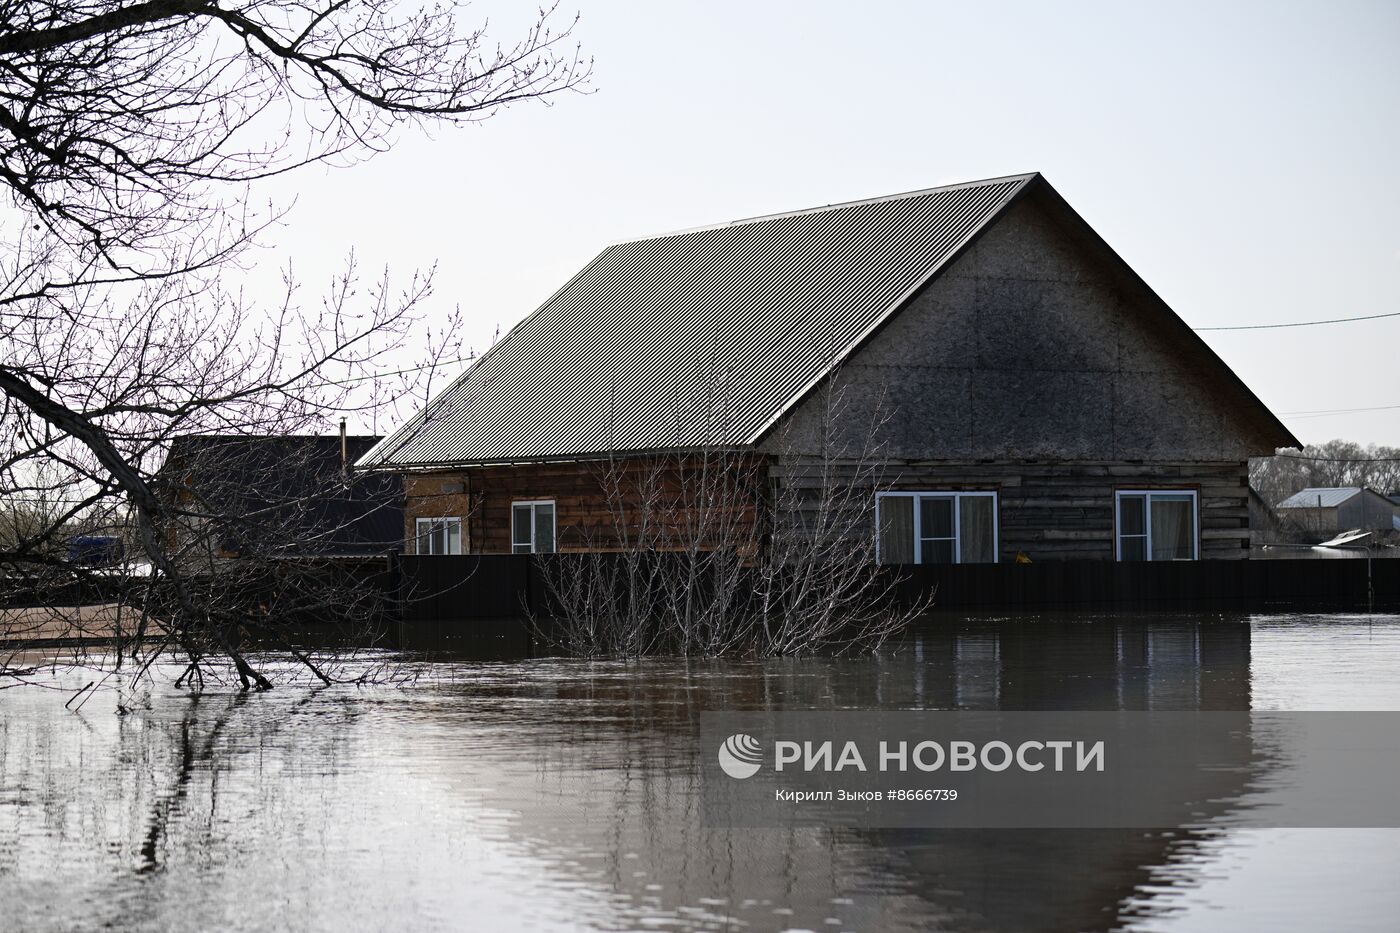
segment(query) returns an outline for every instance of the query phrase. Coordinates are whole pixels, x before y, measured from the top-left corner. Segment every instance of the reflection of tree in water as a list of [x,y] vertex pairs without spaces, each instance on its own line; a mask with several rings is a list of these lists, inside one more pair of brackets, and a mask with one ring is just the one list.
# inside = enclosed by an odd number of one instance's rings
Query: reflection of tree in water
[[[222,711],[215,713],[213,723],[203,736],[196,736],[198,713],[203,696],[195,693],[190,699],[189,715],[180,720],[178,754],[175,769],[173,789],[158,797],[153,805],[148,828],[140,849],[141,860],[136,870],[138,874],[149,874],[161,870],[160,848],[170,820],[172,809],[177,809],[187,798],[191,781],[197,765],[207,766],[212,761],[215,744],[234,708],[243,697],[242,693]],[[211,805],[215,798],[211,794]]]
[[[320,698],[321,690],[308,689],[289,707],[270,718],[262,708],[250,708],[248,694],[216,695],[190,694],[186,709],[178,718],[154,724],[156,735],[145,735],[143,741],[124,742],[122,747],[142,749],[153,758],[165,751],[169,758],[149,770],[153,798],[135,872],[139,875],[154,874],[166,868],[165,845],[172,833],[179,837],[173,843],[180,859],[188,858],[192,852],[207,852],[224,843],[220,835],[238,835],[235,815],[220,812],[220,783],[231,775],[248,773],[250,758],[286,740],[281,734]],[[314,743],[323,750],[338,743],[339,731],[326,721]],[[246,711],[254,713],[253,723],[239,717]],[[151,721],[136,727],[151,732]],[[342,713],[353,715],[352,708],[341,705]],[[295,743],[302,746],[310,744],[299,736]]]
[[[7,710],[10,730],[0,729],[0,785],[34,794],[33,803],[19,801],[19,831],[45,828],[43,845],[0,851],[0,879],[19,885],[21,913],[9,912],[0,926],[15,922],[18,929],[164,929],[182,923],[200,929],[203,909],[217,913],[238,869],[266,856],[264,835],[270,825],[295,827],[316,822],[324,813],[302,806],[282,784],[288,762],[300,753],[332,772],[344,761],[348,719],[358,716],[354,695],[331,701],[315,689],[274,698],[235,694],[162,694],[134,704],[125,716],[89,706],[80,717],[61,711],[57,718],[26,715],[53,706],[38,701],[32,709]],[[261,913],[253,891],[246,892],[248,918]],[[286,859],[316,859],[314,852],[287,852]],[[278,873],[270,864],[264,873],[270,889]],[[308,840],[316,834],[292,830],[287,834]],[[206,905],[200,892],[210,892]]]

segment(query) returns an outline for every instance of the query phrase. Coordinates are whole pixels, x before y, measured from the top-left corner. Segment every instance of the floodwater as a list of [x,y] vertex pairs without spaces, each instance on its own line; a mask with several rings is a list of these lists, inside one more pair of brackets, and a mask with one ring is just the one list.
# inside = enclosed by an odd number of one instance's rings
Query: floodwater
[[393,686],[278,689],[259,696],[210,687],[198,696],[158,683],[97,693],[75,714],[63,706],[87,672],[54,675],[50,686],[0,690],[0,930],[991,930],[1394,930],[1400,927],[1400,830],[902,831],[719,829],[702,818],[696,738],[701,710],[871,708],[1400,710],[1400,615],[1226,618],[939,620],[874,659],[788,662],[433,662],[406,666],[415,679]]

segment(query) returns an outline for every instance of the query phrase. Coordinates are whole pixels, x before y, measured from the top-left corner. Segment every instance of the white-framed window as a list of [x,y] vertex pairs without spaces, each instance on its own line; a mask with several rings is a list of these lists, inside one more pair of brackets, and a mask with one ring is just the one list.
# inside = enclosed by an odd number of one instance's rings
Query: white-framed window
[[876,494],[877,555],[880,564],[961,563],[996,563],[998,558],[998,495],[991,491],[901,491]]
[[462,521],[460,517],[431,517],[416,519],[415,527],[417,540],[416,553],[420,555],[462,555]]
[[512,506],[512,553],[553,553],[555,549],[555,504],[553,500],[513,501]]
[[1116,531],[1116,556],[1119,561],[1197,560],[1199,556],[1199,533],[1198,496],[1196,490],[1160,489],[1156,490],[1118,490],[1115,495]]

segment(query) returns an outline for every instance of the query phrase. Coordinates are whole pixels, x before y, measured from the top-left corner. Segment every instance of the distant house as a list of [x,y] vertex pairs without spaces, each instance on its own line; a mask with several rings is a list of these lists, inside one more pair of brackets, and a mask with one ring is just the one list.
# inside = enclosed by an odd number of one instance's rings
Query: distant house
[[[884,563],[983,562],[1029,559],[1155,560],[1248,557],[1250,540],[1247,459],[1302,444],[1039,175],[1030,173],[764,217],[610,245],[413,418],[360,459],[358,468],[406,473],[405,540],[419,553],[517,553],[598,548],[601,537],[599,464],[710,449],[736,450],[758,464],[750,502],[759,515],[775,488],[792,488],[850,438],[883,419],[884,486],[868,492],[876,507],[869,529]],[[829,423],[823,389],[839,385],[845,406],[841,423]]]
[[374,446],[379,437],[351,436],[343,438],[334,436],[188,436],[175,439],[157,477],[161,494],[184,514],[170,534],[186,560],[261,556],[274,558],[361,557],[402,551],[402,478],[386,473],[351,478],[345,466]]
[[1400,506],[1387,497],[1365,487],[1304,488],[1276,506],[1276,513],[1301,531],[1329,535],[1348,530],[1390,531],[1400,529]]

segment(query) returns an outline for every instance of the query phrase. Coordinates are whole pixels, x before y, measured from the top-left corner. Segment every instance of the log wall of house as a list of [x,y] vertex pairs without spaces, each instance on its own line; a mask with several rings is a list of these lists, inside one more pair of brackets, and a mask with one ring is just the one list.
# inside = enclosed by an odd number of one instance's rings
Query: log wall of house
[[[951,463],[934,461],[911,461],[885,464],[881,487],[891,490],[949,491],[993,490],[998,493],[999,561],[1013,560],[1019,551],[1032,560],[1115,560],[1115,491],[1131,489],[1191,489],[1199,494],[1200,556],[1204,559],[1237,559],[1249,556],[1248,463],[992,462]],[[790,498],[799,508],[816,508],[819,467],[811,460],[791,459],[775,463],[770,472],[777,481],[805,493]]]
[[461,471],[423,474],[409,474],[404,477],[405,498],[404,527],[405,554],[417,554],[416,523],[419,518],[440,518],[455,517],[461,519],[464,535],[470,533],[472,508],[467,489],[467,474]]
[[[1249,555],[1248,463],[984,462],[958,463],[911,461],[887,464],[880,488],[892,490],[948,491],[989,490],[998,492],[999,560],[1010,561],[1020,552],[1033,560],[1115,560],[1115,491],[1127,489],[1191,489],[1199,495],[1200,554],[1203,559],[1239,559]],[[511,504],[516,501],[550,499],[555,502],[559,551],[608,550],[619,548],[618,514],[639,515],[644,507],[635,494],[610,493],[603,464],[576,462],[504,467],[411,476],[407,482],[406,553],[413,553],[415,518],[455,516],[463,519],[465,551],[477,554],[510,554]],[[770,479],[797,492],[779,499],[809,509],[818,507],[819,468],[813,460],[777,460],[767,469]],[[639,460],[616,488],[635,493],[639,473],[655,468]],[[681,482],[674,471],[667,471],[661,489],[673,503],[681,493]],[[745,522],[753,522],[759,488],[741,502]]]
[[[638,516],[645,512],[662,534],[679,535],[677,525],[710,523],[713,528],[722,523],[712,512],[697,518],[696,497],[704,492],[696,463],[678,457],[661,460],[642,458],[623,460],[611,466],[607,461],[584,461],[480,467],[467,470],[410,475],[406,479],[405,537],[407,553],[415,553],[415,520],[430,517],[461,517],[465,554],[511,554],[511,505],[521,501],[553,500],[556,511],[557,551],[565,552],[617,550],[621,545],[620,522],[634,528]],[[764,489],[764,460],[720,454],[709,467],[732,470],[729,508],[734,508],[733,523],[725,526],[741,536],[751,533],[757,512],[755,506]],[[691,479],[681,479],[689,466]]]

